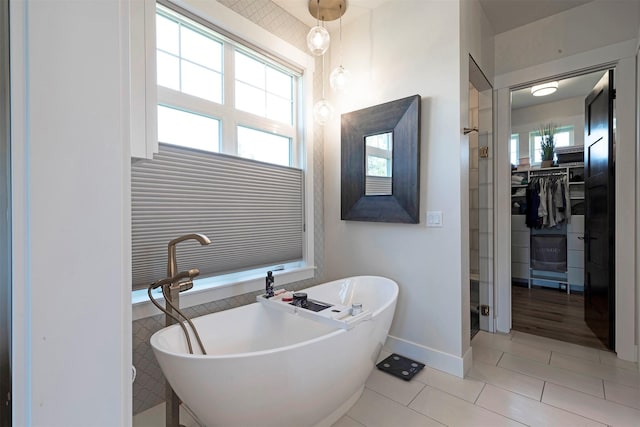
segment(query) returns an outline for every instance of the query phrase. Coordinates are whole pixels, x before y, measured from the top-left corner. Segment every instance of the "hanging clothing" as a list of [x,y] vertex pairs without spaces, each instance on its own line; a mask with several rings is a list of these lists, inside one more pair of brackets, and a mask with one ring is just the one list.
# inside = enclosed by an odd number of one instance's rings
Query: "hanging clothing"
[[551,228],[570,220],[571,212],[569,192],[569,183],[567,175],[565,174],[560,176],[535,176],[531,178],[527,190],[527,201],[526,224],[529,228]]

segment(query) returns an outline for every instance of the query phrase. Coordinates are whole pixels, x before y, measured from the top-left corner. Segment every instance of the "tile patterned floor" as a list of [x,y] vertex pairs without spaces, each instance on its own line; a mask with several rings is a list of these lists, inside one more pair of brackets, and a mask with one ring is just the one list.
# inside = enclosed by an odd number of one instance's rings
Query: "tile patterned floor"
[[[426,367],[408,383],[375,369],[368,380],[362,397],[334,427],[483,426],[640,426],[640,373],[637,364],[620,360],[612,353],[514,331],[509,336],[479,332],[473,339],[473,365],[467,377],[463,379]],[[134,427],[162,426],[162,408],[157,407],[134,417]],[[198,427],[192,419],[186,417],[182,422],[188,427]],[[389,355],[381,354],[381,359]]]

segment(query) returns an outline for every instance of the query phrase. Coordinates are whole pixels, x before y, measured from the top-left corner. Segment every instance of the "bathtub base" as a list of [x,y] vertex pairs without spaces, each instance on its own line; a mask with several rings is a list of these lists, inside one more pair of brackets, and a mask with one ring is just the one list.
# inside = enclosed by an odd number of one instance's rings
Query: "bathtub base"
[[314,427],[330,427],[343,417],[351,408],[358,401],[362,394],[364,389],[364,384],[350,397],[339,407],[328,416],[324,419],[315,425]]

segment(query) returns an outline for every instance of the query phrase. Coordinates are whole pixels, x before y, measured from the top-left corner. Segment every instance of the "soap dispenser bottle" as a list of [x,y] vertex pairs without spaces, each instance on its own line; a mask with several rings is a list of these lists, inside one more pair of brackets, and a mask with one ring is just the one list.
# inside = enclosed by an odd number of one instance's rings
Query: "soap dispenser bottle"
[[273,271],[268,271],[267,274],[265,281],[266,283],[265,289],[266,287],[266,298],[270,298],[274,296],[274,288],[273,290],[274,278],[272,272]]

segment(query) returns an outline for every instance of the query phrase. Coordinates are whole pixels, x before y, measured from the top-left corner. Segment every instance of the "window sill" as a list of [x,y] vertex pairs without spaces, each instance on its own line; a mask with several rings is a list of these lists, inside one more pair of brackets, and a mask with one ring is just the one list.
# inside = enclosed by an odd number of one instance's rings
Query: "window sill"
[[[266,268],[247,272],[243,272],[195,280],[193,288],[180,294],[180,308],[185,308],[265,289]],[[147,289],[132,291],[132,317],[134,321],[140,319],[156,315],[161,313],[148,298]],[[315,267],[311,266],[296,266],[288,269],[273,272],[276,287],[313,278]],[[154,294],[155,299],[162,304],[164,300],[161,293]]]

